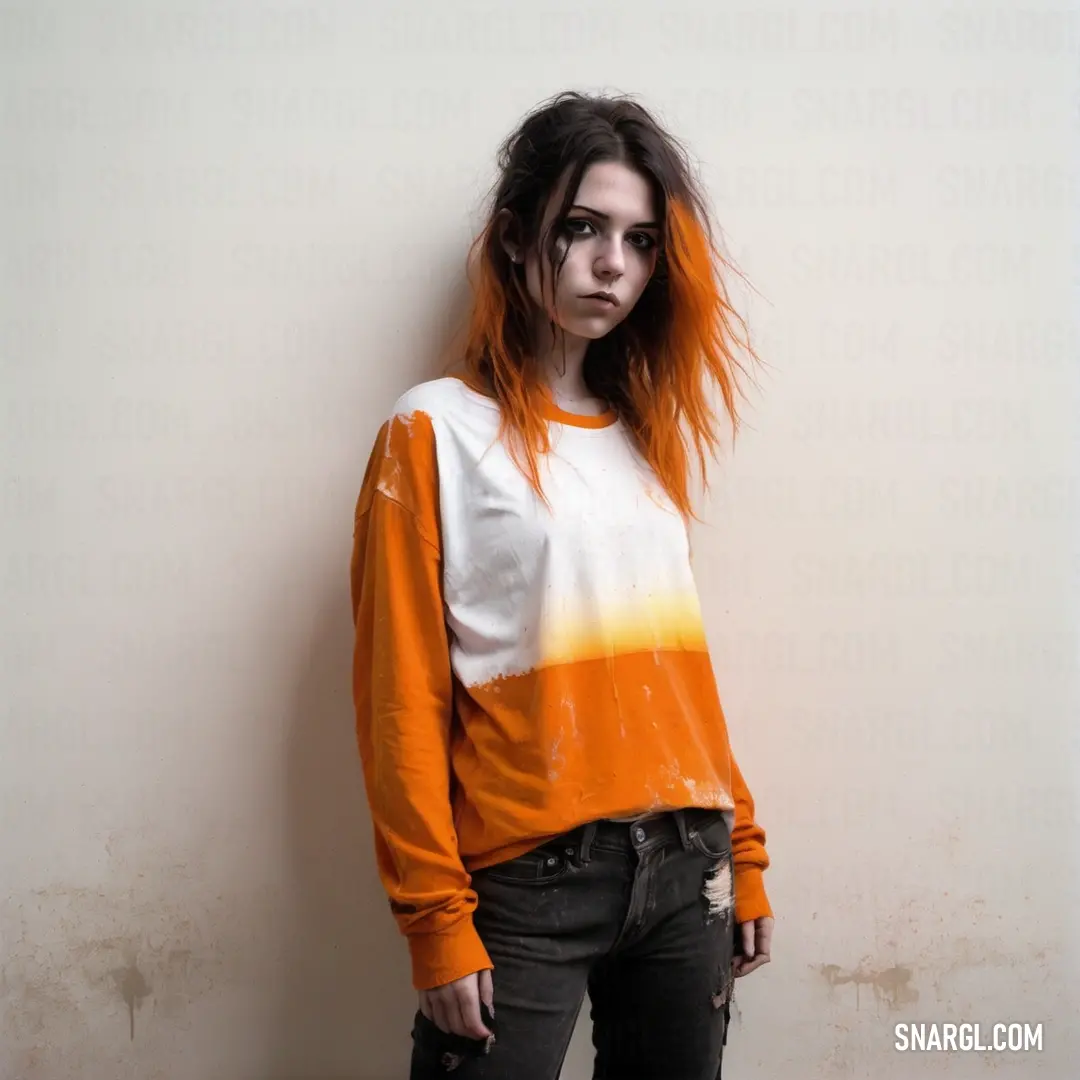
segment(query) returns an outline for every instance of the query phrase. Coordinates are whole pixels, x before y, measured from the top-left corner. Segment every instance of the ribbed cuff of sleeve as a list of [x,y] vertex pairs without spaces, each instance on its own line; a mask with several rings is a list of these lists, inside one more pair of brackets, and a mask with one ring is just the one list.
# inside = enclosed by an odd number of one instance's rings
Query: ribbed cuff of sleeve
[[451,982],[478,971],[493,967],[487,952],[476,931],[471,917],[460,920],[448,929],[438,933],[409,935],[408,942],[412,965],[413,986],[418,990],[430,989]]
[[760,868],[751,866],[741,870],[736,870],[734,877],[735,909],[735,918],[737,923],[749,922],[764,917],[774,917],[764,886],[763,873]]

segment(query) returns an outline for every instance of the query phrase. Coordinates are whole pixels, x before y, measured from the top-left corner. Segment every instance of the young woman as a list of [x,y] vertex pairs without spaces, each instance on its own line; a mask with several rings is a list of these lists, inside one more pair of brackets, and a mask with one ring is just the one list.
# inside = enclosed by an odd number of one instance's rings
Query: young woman
[[404,393],[378,432],[356,506],[351,588],[356,632],[353,681],[358,737],[381,880],[408,944],[419,1002],[413,1029],[412,1080],[455,1074],[461,1080],[556,1080],[586,992],[590,998],[598,1079],[713,1080],[718,1077],[734,979],[769,961],[772,914],[761,879],[768,860],[753,801],[732,755],[707,646],[689,553],[691,444],[702,469],[718,441],[708,395],[717,389],[736,430],[733,313],[722,284],[706,206],[679,145],[635,101],[565,92],[538,107],[505,142],[489,220],[470,253],[473,306],[453,369]]

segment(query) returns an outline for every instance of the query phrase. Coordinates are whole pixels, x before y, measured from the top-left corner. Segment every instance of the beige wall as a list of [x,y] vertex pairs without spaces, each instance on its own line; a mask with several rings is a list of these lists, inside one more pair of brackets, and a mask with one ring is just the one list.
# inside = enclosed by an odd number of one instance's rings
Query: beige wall
[[[95,4],[22,2],[0,14],[4,88],[3,475],[2,951],[0,1073],[4,1080],[334,1080],[403,1076],[412,999],[404,951],[376,882],[351,727],[347,574],[353,504],[375,429],[400,391],[431,374],[442,327],[461,296],[461,265],[496,144],[530,105],[563,87],[631,90],[660,111],[700,158],[733,254],[762,295],[737,291],[769,369],[745,410],[747,429],[721,470],[694,548],[710,635],[735,746],[769,832],[776,961],[741,984],[730,1075],[751,1078],[979,1076],[1067,1077],[1077,1050],[1078,882],[1076,311],[1076,9],[885,4],[631,4],[410,4]],[[906,1020],[1044,1023],[1043,1053],[908,1056],[893,1050],[893,1023]],[[583,1024],[564,1073],[589,1075]]]

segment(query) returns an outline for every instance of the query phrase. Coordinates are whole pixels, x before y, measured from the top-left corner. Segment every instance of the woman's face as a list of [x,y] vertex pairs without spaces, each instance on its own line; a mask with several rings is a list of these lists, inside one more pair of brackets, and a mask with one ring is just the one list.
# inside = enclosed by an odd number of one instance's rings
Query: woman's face
[[[544,323],[550,315],[565,334],[590,340],[603,337],[630,314],[655,270],[661,233],[650,183],[645,177],[620,162],[595,163],[586,169],[567,217],[566,231],[559,230],[558,257],[569,247],[552,305],[553,267],[547,260],[542,283],[540,255],[531,250],[524,260],[528,293],[543,314]],[[541,228],[541,237],[560,207],[566,181],[566,176],[550,197]],[[586,298],[601,291],[613,295],[615,303]],[[510,256],[522,259],[522,252],[507,243]]]

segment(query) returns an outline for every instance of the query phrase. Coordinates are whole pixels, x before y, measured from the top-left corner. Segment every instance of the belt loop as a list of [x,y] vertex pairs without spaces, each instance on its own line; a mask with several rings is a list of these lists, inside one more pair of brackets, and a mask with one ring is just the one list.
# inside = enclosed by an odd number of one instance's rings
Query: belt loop
[[597,830],[597,823],[595,820],[587,822],[584,828],[579,851],[579,855],[582,865],[587,864],[590,858],[591,846]]
[[686,817],[686,810],[681,808],[673,812],[676,823],[681,844],[684,850],[688,850],[691,845]]

